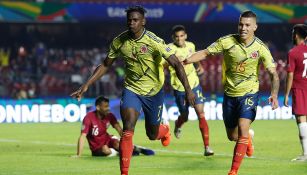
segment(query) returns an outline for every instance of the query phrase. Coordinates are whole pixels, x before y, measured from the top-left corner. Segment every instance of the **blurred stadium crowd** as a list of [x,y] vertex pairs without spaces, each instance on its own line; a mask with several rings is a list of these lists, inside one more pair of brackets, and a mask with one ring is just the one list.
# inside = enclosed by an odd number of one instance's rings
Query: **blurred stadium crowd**
[[[63,97],[67,96],[84,82],[94,69],[105,57],[108,49],[108,45],[113,37],[125,30],[125,23],[81,23],[69,24],[65,23],[47,24],[7,23],[0,23],[0,31],[1,35],[0,46],[0,97],[7,98],[23,99],[41,97]],[[277,64],[277,68],[281,82],[281,91],[283,91],[286,73],[285,69],[287,53],[292,46],[291,41],[291,24],[259,24],[258,30],[255,34],[261,39],[266,42],[274,57]],[[197,49],[203,48],[223,35],[231,33],[236,33],[237,29],[236,24],[228,23],[223,24],[219,23],[182,23],[187,27],[189,40],[195,43]],[[109,70],[108,74],[90,88],[87,94],[89,98],[99,95],[105,95],[111,97],[118,97],[120,94],[124,77],[123,62],[117,61],[113,69]],[[222,56],[215,56],[202,62],[203,67],[205,71],[201,76],[201,85],[206,93],[221,93],[223,90],[221,82],[222,60]],[[152,23],[148,22],[147,28],[155,33],[167,42],[171,42],[170,31],[171,27],[177,23],[160,23],[157,28],[157,23]],[[261,81],[260,84],[261,91],[265,92],[270,89],[269,75],[261,67],[260,72]],[[165,91],[170,93],[171,89],[168,80],[165,84]]]

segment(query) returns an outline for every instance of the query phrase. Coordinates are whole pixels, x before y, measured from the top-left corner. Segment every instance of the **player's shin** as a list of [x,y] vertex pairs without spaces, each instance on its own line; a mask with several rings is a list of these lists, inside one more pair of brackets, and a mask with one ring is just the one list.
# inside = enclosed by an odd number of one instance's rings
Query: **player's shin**
[[209,128],[206,120],[205,117],[204,113],[203,113],[199,115],[199,128],[201,132],[203,140],[204,146],[205,147],[209,146]]
[[237,172],[246,153],[248,142],[248,138],[246,137],[239,137],[239,138],[236,143],[236,145],[234,149],[234,153],[232,163],[231,171],[233,171]]
[[181,128],[183,124],[188,120],[184,119],[185,118],[180,115],[176,121],[175,122],[175,127],[180,128]]
[[298,124],[299,132],[300,139],[303,151],[303,155],[307,155],[307,123],[305,122],[300,123]]
[[129,165],[130,167],[130,162],[133,150],[133,145],[132,140],[134,132],[132,131],[123,131],[122,138],[121,136],[120,143],[120,165],[121,175],[128,175]]

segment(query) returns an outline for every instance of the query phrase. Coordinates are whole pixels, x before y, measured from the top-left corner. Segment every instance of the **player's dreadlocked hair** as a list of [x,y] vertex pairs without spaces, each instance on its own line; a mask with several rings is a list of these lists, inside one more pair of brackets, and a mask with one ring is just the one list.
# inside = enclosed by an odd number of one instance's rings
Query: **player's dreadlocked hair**
[[109,99],[103,96],[98,96],[100,97],[97,97],[95,102],[95,106],[99,105],[103,102],[105,102],[109,103]]
[[307,25],[305,24],[297,24],[295,25],[294,25],[293,29],[293,33],[296,34],[303,39],[307,40],[306,39],[307,35]]
[[240,18],[244,17],[247,18],[255,18],[256,21],[257,19],[257,15],[252,11],[245,11],[241,13]]
[[127,16],[132,12],[138,12],[144,16],[146,12],[146,10],[140,5],[133,5],[135,6],[130,6],[125,10],[127,15]]
[[179,31],[183,31],[186,32],[186,30],[184,26],[182,25],[176,25],[172,27],[172,34],[174,34]]

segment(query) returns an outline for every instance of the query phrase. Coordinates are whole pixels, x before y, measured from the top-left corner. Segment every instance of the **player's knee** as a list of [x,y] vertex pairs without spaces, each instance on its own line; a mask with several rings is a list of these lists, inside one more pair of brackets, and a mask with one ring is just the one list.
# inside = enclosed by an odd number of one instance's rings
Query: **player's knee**
[[123,127],[124,129],[125,130],[134,131],[135,125],[131,122],[126,122]]
[[116,143],[115,141],[113,145],[114,149],[119,150],[119,146],[120,144],[118,140]]
[[106,155],[112,154],[111,153],[111,152],[110,148],[106,145],[105,145],[103,146],[102,147],[102,153]]
[[227,136],[229,141],[235,141],[235,138],[232,136]]
[[157,134],[156,134],[152,132],[147,132],[146,134],[150,141],[151,140],[156,140]]
[[188,120],[189,113],[187,112],[183,113],[180,115],[180,116],[184,122],[187,122]]
[[228,140],[231,141],[236,141],[237,139],[237,135],[232,133],[227,133]]
[[147,134],[147,135],[150,141],[151,140],[156,140],[156,135],[154,134]]

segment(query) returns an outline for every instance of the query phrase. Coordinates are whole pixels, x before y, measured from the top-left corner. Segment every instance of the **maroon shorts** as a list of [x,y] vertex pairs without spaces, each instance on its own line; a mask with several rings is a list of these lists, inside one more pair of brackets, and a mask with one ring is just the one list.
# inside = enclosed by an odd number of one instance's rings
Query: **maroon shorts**
[[307,90],[297,89],[292,89],[292,110],[293,114],[298,115],[307,115]]
[[[117,142],[119,142],[119,139],[115,137],[111,136],[109,137],[105,140],[105,141],[103,145],[106,145],[110,148],[114,148],[114,144]],[[106,156],[102,151],[102,147],[94,151],[92,151],[92,156]]]

